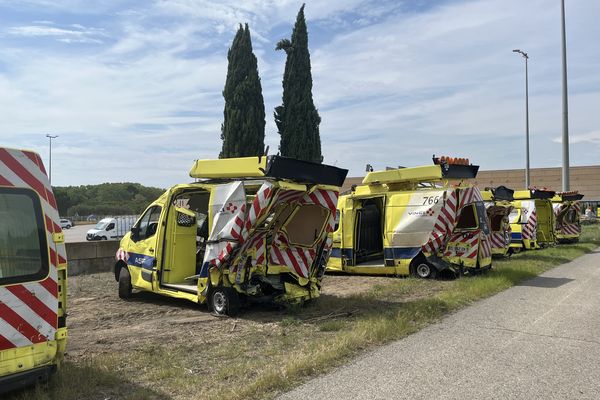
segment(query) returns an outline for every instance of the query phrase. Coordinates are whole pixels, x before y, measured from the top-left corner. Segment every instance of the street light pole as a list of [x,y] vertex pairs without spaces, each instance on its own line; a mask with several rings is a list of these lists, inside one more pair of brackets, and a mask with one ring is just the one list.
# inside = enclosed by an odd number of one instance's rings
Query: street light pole
[[525,187],[528,189],[530,186],[530,160],[529,153],[530,155],[529,146],[529,122],[528,99],[528,54],[519,49],[515,49],[513,52],[521,54],[525,60],[525,103],[526,125],[526,157],[525,180]]
[[564,0],[561,0],[561,19],[562,49],[562,118],[562,159],[563,163],[562,168],[562,191],[570,191],[569,159],[569,140],[568,117],[568,104],[567,81],[567,71],[566,48],[565,16],[565,11]]
[[52,139],[54,139],[58,137],[58,135],[54,135],[46,134],[46,136],[49,140],[49,182],[51,187],[52,173]]

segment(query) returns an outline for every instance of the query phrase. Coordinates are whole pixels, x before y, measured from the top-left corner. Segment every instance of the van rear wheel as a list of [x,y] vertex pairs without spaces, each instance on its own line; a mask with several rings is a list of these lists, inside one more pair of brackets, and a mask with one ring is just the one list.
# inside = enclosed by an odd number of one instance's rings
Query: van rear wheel
[[118,291],[119,297],[122,299],[130,299],[132,292],[131,277],[129,271],[127,267],[121,267],[120,272],[119,270]]
[[237,291],[230,287],[216,287],[211,291],[210,298],[210,305],[213,312],[220,316],[236,316],[239,310],[239,297]]

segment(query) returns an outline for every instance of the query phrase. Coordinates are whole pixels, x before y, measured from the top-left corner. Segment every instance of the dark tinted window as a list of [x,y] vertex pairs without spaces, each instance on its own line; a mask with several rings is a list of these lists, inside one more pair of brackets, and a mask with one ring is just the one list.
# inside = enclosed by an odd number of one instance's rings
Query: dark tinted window
[[156,232],[158,228],[158,224],[162,208],[159,206],[153,206],[147,210],[145,214],[141,217],[137,225],[139,229],[139,234],[138,239],[143,240],[152,237]]
[[36,193],[32,189],[12,188],[0,188],[0,284],[9,284],[43,279],[48,273],[49,265],[46,232],[40,201]]

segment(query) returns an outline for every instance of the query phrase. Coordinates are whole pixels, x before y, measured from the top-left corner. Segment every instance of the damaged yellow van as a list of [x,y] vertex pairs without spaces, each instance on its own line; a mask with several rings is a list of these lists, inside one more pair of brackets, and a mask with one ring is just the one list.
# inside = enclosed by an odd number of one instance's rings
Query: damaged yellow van
[[469,184],[463,180],[475,178],[479,167],[462,162],[458,164],[435,156],[433,165],[368,172],[361,184],[352,188],[350,193],[340,196],[338,203],[338,226],[332,235],[333,241],[332,253],[326,270],[359,274],[412,275],[424,278],[432,278],[442,271],[450,270],[458,274],[468,271],[473,272],[491,267],[491,249],[486,212],[479,189]]
[[491,251],[493,256],[506,256],[510,254],[511,234],[512,233],[509,221],[509,216],[514,207],[511,203],[514,199],[513,195],[514,191],[504,186],[499,186],[495,188],[486,188],[482,193],[483,198],[487,213],[490,231]]
[[66,272],[67,264],[63,233],[60,227],[56,201],[40,156],[35,152],[0,147],[0,394],[29,385],[45,381],[59,366],[64,356],[67,334],[66,320],[67,280]]
[[321,280],[331,245],[328,235],[333,230],[339,188],[346,176],[348,170],[277,156],[195,161],[189,175],[198,180],[194,183],[175,185],[150,205],[121,241],[114,270],[120,298],[128,298],[135,289],[207,304],[215,313],[232,315],[236,313],[242,300],[268,301],[292,303],[319,297]]
[[581,222],[580,224],[581,209],[580,200],[585,196],[575,191],[568,192],[558,192],[552,199],[552,203],[555,216],[555,233],[557,242],[562,243],[577,242],[581,233]]
[[514,192],[514,200],[512,204],[514,208],[509,217],[512,232],[511,247],[515,252],[523,249],[527,250],[550,246],[555,244],[554,222],[554,214],[551,199],[556,192],[543,189],[531,189],[529,190],[520,190]]

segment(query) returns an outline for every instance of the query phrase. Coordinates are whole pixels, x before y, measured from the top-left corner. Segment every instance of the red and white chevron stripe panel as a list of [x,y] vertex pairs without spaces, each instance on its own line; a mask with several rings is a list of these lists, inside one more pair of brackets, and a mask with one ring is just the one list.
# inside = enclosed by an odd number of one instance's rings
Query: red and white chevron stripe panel
[[577,235],[581,234],[581,227],[577,225],[573,224],[567,224],[569,225],[564,225],[560,228],[560,232],[561,234],[570,235]]
[[443,255],[446,257],[464,257],[472,259],[476,258],[478,254],[479,242],[479,232],[476,232],[471,235],[464,235],[461,233],[457,233],[450,236],[448,242],[453,244],[447,246],[445,250]]
[[446,199],[439,213],[427,243],[423,245],[422,250],[427,253],[435,254],[444,249],[448,239],[454,230],[460,213],[464,207],[475,202],[483,201],[480,190],[476,187],[469,187],[458,189],[449,189],[446,193]]
[[44,217],[49,256],[49,276],[38,282],[31,282],[0,287],[0,350],[30,345],[55,339],[55,334],[57,329],[58,307],[58,276],[57,267],[66,264],[66,253],[64,244],[54,244],[52,233],[62,233],[59,223],[59,217],[55,200],[40,157],[36,153],[11,149],[0,148],[0,186],[30,188],[37,192],[41,200]]
[[[256,230],[258,222],[266,215],[265,210],[272,208],[280,203],[295,204],[316,204],[331,210],[324,235],[332,232],[335,224],[335,215],[338,195],[337,191],[318,189],[312,192],[307,193],[303,191],[287,190],[280,190],[276,191],[271,183],[266,182],[259,190],[245,215],[245,219],[236,220],[232,233],[237,242],[230,243],[222,250],[217,259],[211,260],[211,264],[217,267],[221,265],[234,253],[239,254],[253,254],[251,261],[253,266],[265,264],[266,260],[266,242],[267,232],[260,230]],[[316,257],[315,249],[290,245],[283,232],[279,232],[270,247],[269,254],[270,261],[278,265],[285,265],[301,277],[309,277],[310,269]],[[231,271],[236,272],[239,266],[233,264]],[[326,250],[329,250],[326,243]]]
[[446,192],[445,200],[437,217],[432,231],[426,244],[422,246],[422,250],[428,253],[435,254],[444,248],[448,238],[456,225],[458,212],[457,213],[458,201],[458,197],[455,189],[451,189]]
[[537,215],[535,211],[533,211],[529,216],[529,217],[526,223],[522,227],[522,239],[536,240],[537,234],[536,235],[537,227]]
[[487,258],[491,257],[492,253],[492,245],[490,235],[485,235],[482,231],[480,234],[481,254],[482,258]]
[[492,232],[489,237],[490,237],[491,247],[494,248],[500,248],[500,249],[504,248],[508,245],[507,240],[507,238],[505,232]]

